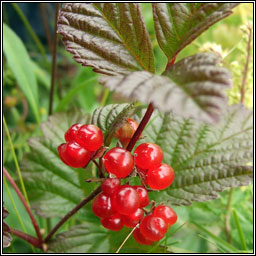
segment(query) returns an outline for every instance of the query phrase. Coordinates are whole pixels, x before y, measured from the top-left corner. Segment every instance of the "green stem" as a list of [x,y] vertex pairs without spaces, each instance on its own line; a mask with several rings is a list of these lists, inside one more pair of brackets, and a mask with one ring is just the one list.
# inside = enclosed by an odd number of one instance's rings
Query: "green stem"
[[233,213],[234,217],[237,228],[240,238],[241,243],[243,248],[243,250],[246,250],[244,251],[248,250],[245,239],[243,231],[240,224],[239,218],[235,209],[234,208]]
[[33,30],[30,24],[20,8],[16,3],[11,3],[13,7],[21,19],[25,26],[27,30],[31,36],[39,50],[40,51],[44,61],[46,63],[48,62],[46,56],[45,50],[39,39]]
[[10,135],[6,121],[4,115],[3,116],[3,122],[6,133],[11,149],[11,151],[15,164],[18,175],[22,190],[23,193],[27,203],[30,208],[30,205],[27,194],[23,180],[17,158],[13,144]]
[[228,199],[226,210],[226,214],[224,218],[224,226],[225,226],[224,228],[226,236],[226,238],[227,242],[231,243],[232,238],[231,240],[230,227],[230,218],[232,210],[232,200],[233,192],[234,188],[230,188]]
[[105,106],[108,98],[109,96],[110,91],[107,87],[107,89],[105,89],[103,97],[100,104],[101,107]]

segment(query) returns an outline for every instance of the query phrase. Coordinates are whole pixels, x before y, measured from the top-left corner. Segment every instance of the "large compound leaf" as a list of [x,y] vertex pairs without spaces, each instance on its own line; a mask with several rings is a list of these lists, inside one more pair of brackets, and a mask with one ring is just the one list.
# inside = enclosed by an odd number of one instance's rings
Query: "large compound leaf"
[[79,110],[63,113],[59,113],[50,117],[48,122],[43,123],[41,127],[44,136],[42,137],[31,138],[28,143],[32,151],[26,154],[22,162],[22,173],[27,191],[33,207],[39,215],[46,217],[53,217],[62,216],[69,211],[85,197],[79,181],[79,173],[88,171],[83,169],[74,169],[64,164],[59,158],[57,150],[58,145],[65,142],[64,137],[65,132],[73,123],[88,123],[89,119],[89,115],[83,115]]
[[73,54],[76,61],[84,65],[93,67],[95,72],[103,73],[108,75],[125,74],[131,71],[142,70],[146,70],[150,72],[154,72],[154,67],[153,56],[149,36],[142,17],[139,3],[69,3],[63,5],[59,13],[58,26],[58,33],[63,34],[63,40],[67,50]]
[[117,129],[121,127],[124,122],[133,112],[135,108],[135,103],[127,103],[125,104],[110,104],[103,107],[98,108],[93,112],[91,123],[95,124],[96,125],[101,129],[104,134],[104,145],[109,146],[110,141],[114,133]]
[[159,202],[164,201],[176,205],[188,205],[195,201],[203,201],[217,198],[217,192],[229,187],[234,187],[248,184],[252,176],[253,170],[252,166],[247,165],[252,163],[253,151],[253,113],[240,105],[236,105],[228,108],[222,116],[221,121],[218,125],[212,126],[196,123],[190,119],[177,118],[172,114],[164,114],[156,113],[147,127],[143,134],[146,138],[146,142],[150,141],[162,146],[164,153],[164,162],[172,166],[175,172],[175,178],[173,184],[168,188],[160,192],[152,192],[150,195],[151,199],[155,199]]
[[176,56],[178,52],[182,50],[185,46],[189,44],[203,32],[211,26],[220,20],[228,16],[233,12],[230,10],[240,3],[153,3],[153,10],[154,20],[156,35],[158,42],[160,46],[168,58],[169,61]]
[[212,53],[202,53],[184,59],[170,67],[164,74],[165,76],[155,75],[145,71],[137,71],[124,76],[106,77],[100,77],[100,83],[109,88],[123,95],[146,103],[153,102],[154,106],[160,110],[166,112],[173,110],[175,114],[178,114],[184,117],[193,117],[208,122],[213,122],[218,121],[221,111],[226,102],[226,97],[223,89],[229,88],[231,84],[229,72],[225,69],[216,65],[220,62],[220,57]]
[[[105,229],[99,222],[97,223],[84,223],[80,225],[75,226],[66,232],[60,233],[55,239],[50,242],[48,252],[51,253],[115,253],[129,233],[132,229],[124,228],[120,231],[116,232]],[[137,243],[131,235],[120,251],[120,253],[147,253],[152,246],[144,246]],[[161,253],[168,252],[162,247],[157,246],[151,253]]]

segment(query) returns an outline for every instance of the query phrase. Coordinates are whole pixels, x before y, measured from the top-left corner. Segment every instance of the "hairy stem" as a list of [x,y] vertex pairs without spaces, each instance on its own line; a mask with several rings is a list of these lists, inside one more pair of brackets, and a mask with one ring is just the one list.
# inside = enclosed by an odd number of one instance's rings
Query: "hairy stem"
[[138,127],[132,138],[129,143],[126,149],[129,151],[133,151],[132,150],[143,131],[151,117],[152,113],[153,115],[154,108],[153,103],[150,103],[145,114]]
[[51,84],[49,100],[49,115],[53,114],[52,113],[53,98],[54,94],[55,81],[56,71],[56,64],[57,46],[57,21],[58,17],[59,3],[56,3],[55,12],[55,19],[54,36],[54,40],[52,50],[52,62],[51,79]]
[[247,80],[248,69],[250,60],[251,50],[251,46],[252,32],[252,28],[250,24],[248,24],[249,33],[248,34],[248,39],[247,50],[247,54],[245,66],[243,72],[241,87],[240,92],[241,97],[240,102],[243,103],[244,103],[245,97],[245,87]]
[[45,241],[45,243],[49,241],[58,229],[72,216],[80,209],[88,203],[96,196],[101,192],[101,186],[99,186],[86,198],[76,206],[61,219],[47,236],[44,241]]
[[37,248],[41,248],[42,246],[42,245],[37,238],[34,237],[30,235],[16,229],[12,228],[11,229],[11,234],[12,234],[26,241],[32,245]]
[[9,174],[7,170],[3,167],[3,172],[5,176],[8,180],[16,192],[23,204],[31,220],[35,230],[38,237],[38,240],[40,244],[42,241],[42,235],[41,235],[39,227],[36,220],[33,215],[31,210],[22,194],[18,187],[12,178]]

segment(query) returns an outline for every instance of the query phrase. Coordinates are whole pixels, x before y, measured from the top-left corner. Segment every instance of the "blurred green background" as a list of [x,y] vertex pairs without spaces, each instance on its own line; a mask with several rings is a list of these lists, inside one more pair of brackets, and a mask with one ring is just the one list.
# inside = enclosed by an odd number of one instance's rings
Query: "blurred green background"
[[[17,4],[3,3],[3,19],[8,28],[5,33],[10,36],[3,38],[10,48],[4,49],[3,66],[3,111],[18,161],[20,162],[24,153],[30,150],[26,142],[31,136],[40,135],[39,123],[48,119],[49,94],[50,90],[51,70],[55,4],[47,3],[25,3]],[[216,253],[225,252],[234,248],[246,252],[251,252],[253,247],[253,185],[247,186],[221,192],[219,199],[202,203],[197,202],[188,207],[179,206],[174,208],[180,218],[173,229],[183,225],[174,235],[168,238],[169,250],[179,253]],[[240,90],[247,56],[248,34],[248,24],[252,24],[253,14],[253,4],[243,3],[234,9],[232,15],[214,25],[178,54],[178,60],[201,51],[215,51],[223,56],[223,65],[232,72],[234,84],[232,89],[228,92],[230,104],[238,103],[240,99]],[[110,92],[97,83],[98,75],[93,72],[91,68],[85,68],[75,62],[72,57],[64,48],[59,37],[57,57],[57,71],[53,105],[53,112],[64,111],[73,107],[80,107],[86,112],[92,113],[96,107],[110,103],[123,102],[121,97]],[[4,184],[4,191],[3,200],[10,213],[6,221],[12,227],[22,230],[11,201],[12,198],[24,223],[27,232],[33,235],[33,228],[22,205],[10,185]],[[167,61],[156,40],[152,16],[152,8],[150,3],[142,3],[142,9],[146,24],[150,35],[155,57],[156,71],[159,75],[164,71]],[[15,164],[5,130],[4,129],[3,146],[3,164],[13,177],[16,177]],[[253,64],[251,56],[247,73],[245,100],[246,107],[253,108]],[[32,248],[25,242],[13,236],[13,244],[3,252],[16,253],[33,253]],[[41,227],[47,228],[47,221],[38,218]],[[21,73],[29,77],[25,85]],[[241,231],[245,238],[246,248],[241,240]],[[62,230],[66,229],[70,225],[66,225]],[[8,187],[12,196],[8,193]],[[251,55],[253,50],[251,45]],[[14,51],[12,55],[9,51]]]

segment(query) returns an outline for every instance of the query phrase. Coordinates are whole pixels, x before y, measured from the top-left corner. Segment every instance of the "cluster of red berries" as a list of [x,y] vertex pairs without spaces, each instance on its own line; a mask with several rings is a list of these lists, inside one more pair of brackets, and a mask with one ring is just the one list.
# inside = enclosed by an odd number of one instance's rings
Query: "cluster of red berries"
[[177,220],[177,216],[174,210],[167,206],[162,205],[155,207],[152,212],[145,216],[144,208],[149,204],[149,199],[147,190],[144,187],[140,186],[120,185],[120,180],[116,178],[109,178],[104,181],[101,186],[103,192],[96,197],[92,205],[92,209],[95,215],[101,218],[101,224],[106,228],[115,231],[119,231],[125,226],[131,228],[135,227],[139,223],[141,224],[136,228],[133,233],[134,238],[138,243],[147,245],[151,244],[155,241],[158,241],[164,237],[170,225],[173,225]]
[[97,149],[98,150],[102,145],[104,137],[102,131],[98,127],[94,125],[90,125],[74,124],[69,128],[65,134],[66,143],[59,145],[58,150],[59,155],[62,161],[67,165],[76,168],[80,168],[86,166]]
[[[148,190],[142,186],[121,185],[120,180],[130,175],[134,169],[136,170],[142,180],[142,184],[156,190],[164,189],[172,184],[174,177],[174,172],[172,168],[166,164],[162,163],[163,157],[163,151],[159,146],[153,143],[142,143],[135,149],[133,155],[126,148],[139,125],[132,119],[128,119],[124,125],[114,134],[119,140],[124,148],[116,147],[109,150],[103,157],[103,164],[106,172],[115,176],[115,178],[107,178],[101,185],[102,193],[97,196],[93,202],[92,207],[94,214],[100,218],[103,226],[108,229],[115,231],[119,231],[125,226],[132,228],[139,224],[139,226],[134,230],[133,235],[136,241],[141,244],[150,244],[163,238],[169,226],[174,224],[177,219],[177,215],[170,207],[162,205],[155,207],[149,212],[145,208],[149,203]],[[66,143],[61,144],[58,148],[58,152],[61,160],[69,166],[76,168],[85,167],[91,159],[95,157],[102,147],[104,138],[102,131],[96,125],[90,125],[74,124],[69,128],[65,134]]]

